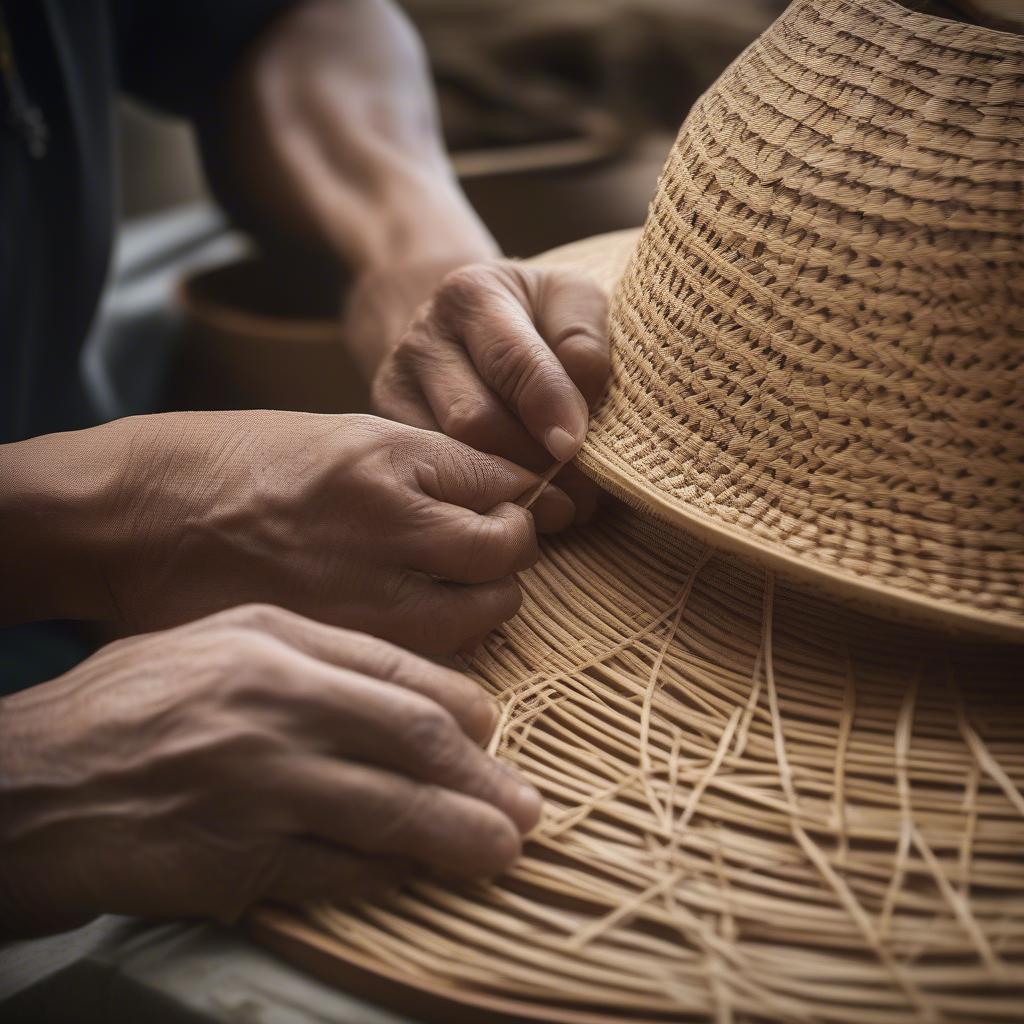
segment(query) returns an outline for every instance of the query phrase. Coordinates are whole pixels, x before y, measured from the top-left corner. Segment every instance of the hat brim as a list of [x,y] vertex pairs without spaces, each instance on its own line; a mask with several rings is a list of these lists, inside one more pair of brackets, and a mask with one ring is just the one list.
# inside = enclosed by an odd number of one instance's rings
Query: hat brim
[[287,955],[318,946],[321,974],[343,981],[347,963],[461,1008],[430,1014],[434,1020],[706,1020],[726,1007],[740,1018],[914,1022],[927,1006],[952,1020],[1000,1019],[1024,996],[1024,762],[1019,745],[1024,723],[1015,649],[936,642],[932,635],[847,611],[616,502],[592,526],[545,541],[540,563],[521,577],[525,601],[519,614],[486,642],[471,670],[504,707],[493,750],[525,773],[546,796],[545,817],[510,874],[491,883],[462,887],[419,881],[389,900],[350,909],[317,908],[306,923],[273,925]]
[[[707,543],[750,559],[788,579],[797,581],[830,597],[880,615],[897,615],[901,620],[944,630],[1009,642],[1024,642],[1024,623],[1018,617],[893,586],[869,572],[859,572],[814,559],[813,552],[796,551],[782,542],[774,542],[677,500],[671,500],[662,490],[648,486],[632,466],[618,456],[611,447],[587,440],[577,460],[584,471],[614,495],[696,535]],[[641,234],[638,228],[588,238],[556,249],[530,261],[539,266],[573,270],[589,276],[611,297]]]

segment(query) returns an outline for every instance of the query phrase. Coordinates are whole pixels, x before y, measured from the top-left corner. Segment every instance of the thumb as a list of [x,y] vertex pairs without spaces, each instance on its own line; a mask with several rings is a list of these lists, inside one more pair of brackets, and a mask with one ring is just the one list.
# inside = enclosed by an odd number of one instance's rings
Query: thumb
[[436,433],[417,474],[417,481],[424,494],[436,500],[483,513],[491,512],[498,505],[529,496],[535,501],[531,508],[539,533],[552,533],[562,530],[574,521],[577,511],[573,499],[564,491],[537,474],[501,457],[480,452],[451,438]]
[[418,482],[423,492],[436,500],[460,506],[481,513],[488,512],[498,504],[513,501],[538,484],[540,479],[537,475],[501,457],[480,452],[456,440],[437,434],[432,436],[420,466]]

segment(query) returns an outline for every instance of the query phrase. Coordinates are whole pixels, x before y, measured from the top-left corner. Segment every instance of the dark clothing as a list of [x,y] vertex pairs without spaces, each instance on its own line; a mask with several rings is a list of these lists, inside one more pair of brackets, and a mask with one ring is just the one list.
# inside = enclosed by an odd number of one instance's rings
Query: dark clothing
[[[0,0],[17,71],[0,76],[0,443],[87,425],[94,419],[81,384],[78,357],[106,277],[115,223],[116,197],[112,102],[120,88],[175,115],[195,117],[210,103],[245,46],[287,0]],[[19,115],[19,103],[38,110],[45,125],[45,150],[41,154]]]
[[[113,113],[114,95],[122,89],[170,113],[193,118],[203,113],[246,45],[286,0],[0,0],[4,32],[0,34],[0,163],[0,443],[88,425],[96,420],[81,382],[80,353],[106,277],[116,219],[116,194]],[[91,641],[71,623],[38,623],[0,630],[0,696],[65,671],[90,652]]]

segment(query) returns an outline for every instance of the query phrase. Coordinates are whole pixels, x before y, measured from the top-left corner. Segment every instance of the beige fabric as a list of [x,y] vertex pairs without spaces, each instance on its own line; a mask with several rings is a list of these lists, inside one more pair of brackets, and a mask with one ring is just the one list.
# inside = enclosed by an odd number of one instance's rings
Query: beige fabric
[[619,287],[612,310],[613,381],[583,450],[582,464],[612,490],[792,575],[890,607],[960,626],[1024,635],[1024,38],[907,12],[888,0],[800,0],[722,76],[690,115],[669,158],[637,249]]

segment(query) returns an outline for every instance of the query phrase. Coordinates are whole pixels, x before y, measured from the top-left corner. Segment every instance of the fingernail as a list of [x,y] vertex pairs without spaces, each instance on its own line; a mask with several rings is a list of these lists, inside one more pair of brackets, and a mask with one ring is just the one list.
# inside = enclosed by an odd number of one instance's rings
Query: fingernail
[[490,736],[498,725],[500,721],[502,711],[500,703],[496,699],[488,698],[490,714],[490,720],[488,728],[488,736]]
[[558,462],[566,462],[573,458],[579,448],[582,441],[575,438],[571,433],[561,426],[554,426],[549,428],[545,436],[545,443],[548,450]]
[[541,795],[535,788],[527,784],[521,784],[517,789],[515,798],[516,806],[516,820],[522,832],[528,832],[536,825],[540,818],[543,803]]

